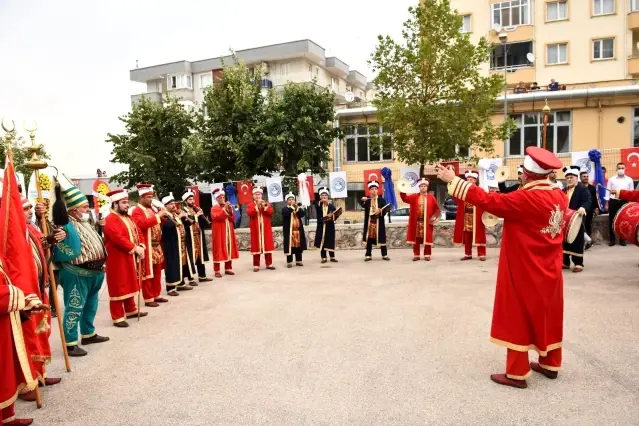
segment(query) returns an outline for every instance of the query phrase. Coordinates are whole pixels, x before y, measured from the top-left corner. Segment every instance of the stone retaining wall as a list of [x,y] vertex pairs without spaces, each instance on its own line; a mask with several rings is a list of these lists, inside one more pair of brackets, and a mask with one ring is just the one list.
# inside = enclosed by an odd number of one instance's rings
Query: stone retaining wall
[[[336,243],[339,250],[362,249],[362,240],[363,224],[356,224],[350,225],[336,224]],[[411,248],[406,242],[407,223],[393,223],[387,225],[387,240],[389,248]],[[440,221],[435,227],[435,247],[453,247],[454,221]],[[608,215],[600,216],[593,220],[593,238],[596,243],[608,240]],[[487,228],[487,247],[499,247],[501,242],[502,220],[495,227]],[[249,228],[236,229],[239,249],[246,252],[250,249]],[[275,247],[277,251],[282,250],[282,244],[283,236],[281,227],[273,227]],[[315,225],[309,225],[305,230],[309,248],[313,245],[315,234]],[[209,249],[210,247],[210,231],[206,231]]]

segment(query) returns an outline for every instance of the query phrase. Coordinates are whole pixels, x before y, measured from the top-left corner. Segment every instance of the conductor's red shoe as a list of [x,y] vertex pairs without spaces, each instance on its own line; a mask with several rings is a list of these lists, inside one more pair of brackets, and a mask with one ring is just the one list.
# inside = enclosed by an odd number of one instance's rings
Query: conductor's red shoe
[[32,424],[33,423],[33,419],[29,419],[25,418],[26,419],[15,419],[9,422],[5,423],[3,423],[3,426],[27,426]]
[[525,380],[517,380],[508,378],[505,374],[494,374],[490,376],[492,381],[501,385],[509,386],[521,389],[527,388],[527,384]]
[[216,278],[222,278],[222,274],[218,272],[216,272],[215,275]]
[[49,377],[45,379],[45,385],[48,386],[52,386],[57,384],[61,382],[62,379],[61,378],[57,378]]
[[22,394],[19,395],[19,399],[24,400],[22,401],[32,402],[36,401],[36,395],[35,391],[29,391],[29,392]]
[[413,256],[413,261],[419,261],[420,259],[420,257],[415,256],[414,258]]
[[532,370],[541,374],[550,379],[555,379],[559,376],[557,371],[551,371],[544,368],[539,365],[539,363],[532,362],[531,361],[530,366]]

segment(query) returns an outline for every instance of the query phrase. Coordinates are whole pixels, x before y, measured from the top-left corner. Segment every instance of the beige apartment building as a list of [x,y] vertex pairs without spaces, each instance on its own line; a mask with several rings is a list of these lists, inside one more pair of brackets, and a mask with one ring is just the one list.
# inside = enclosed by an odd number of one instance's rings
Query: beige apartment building
[[[551,108],[551,124],[548,130],[548,146],[568,165],[574,152],[587,151],[594,148],[602,150],[604,166],[613,171],[623,148],[639,146],[639,0],[451,0],[451,5],[463,18],[462,32],[467,32],[474,42],[485,36],[493,43],[491,59],[481,67],[484,74],[495,73],[506,74],[508,88],[498,97],[492,119],[496,123],[503,123],[505,106],[509,116],[516,121],[518,128],[508,141],[495,141],[494,157],[504,157],[513,177],[527,146],[542,144],[542,110],[546,102]],[[365,127],[356,125],[375,123],[375,107],[345,107],[337,112],[338,123],[347,129],[347,139],[339,141],[334,153],[333,169],[346,171],[350,187],[363,191],[363,170],[390,167],[396,180],[402,166],[391,151],[383,154],[365,154],[368,135]],[[346,208],[357,209],[356,198],[363,192],[359,192],[346,202]],[[434,190],[441,201],[445,196],[445,188],[435,186]],[[558,90],[551,91],[548,86],[554,79]],[[431,167],[427,167],[426,174],[435,174]],[[533,83],[537,83],[539,90],[533,90]],[[524,90],[516,89],[520,82]],[[468,163],[462,170],[473,165]]]

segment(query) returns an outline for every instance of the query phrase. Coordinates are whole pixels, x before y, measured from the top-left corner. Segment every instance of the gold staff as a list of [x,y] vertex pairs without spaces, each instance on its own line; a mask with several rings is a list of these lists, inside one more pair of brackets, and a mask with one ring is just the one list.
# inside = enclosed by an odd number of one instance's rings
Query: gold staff
[[[38,158],[43,145],[35,145],[35,132],[37,129],[37,125],[34,120],[31,127],[24,126],[29,135],[31,141],[31,145],[28,149],[31,154],[31,158],[27,163],[27,167],[34,170],[35,180],[35,184],[37,192],[37,199],[39,203],[43,203],[42,193],[40,179],[39,170],[46,168],[48,163]],[[71,372],[71,367],[65,338],[63,329],[58,300],[56,280],[53,271],[53,267],[50,262],[48,266],[50,285],[52,289],[53,303],[57,313],[57,319],[65,362],[67,372]],[[44,235],[48,235],[48,224],[46,214],[43,214],[40,219],[40,227]],[[45,254],[47,258],[50,256],[49,249],[45,249]]]

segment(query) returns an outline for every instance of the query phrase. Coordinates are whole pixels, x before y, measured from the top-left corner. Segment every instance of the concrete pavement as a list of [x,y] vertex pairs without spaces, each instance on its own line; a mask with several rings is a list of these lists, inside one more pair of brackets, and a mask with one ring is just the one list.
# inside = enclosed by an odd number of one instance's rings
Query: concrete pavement
[[337,252],[340,263],[320,265],[318,251],[305,252],[305,266],[286,270],[282,253],[275,254],[277,271],[252,272],[249,256],[244,253],[234,269],[238,275],[214,280],[176,298],[159,308],[145,308],[151,315],[123,330],[111,326],[106,289],[103,293],[96,323],[99,334],[112,337],[110,342],[85,347],[90,355],[72,359],[73,373],[65,373],[56,326],[52,333],[54,359],[48,374],[63,377],[62,384],[43,390],[43,410],[19,401],[18,416],[33,417],[38,425],[419,425],[639,425],[639,250],[635,247],[596,247],[586,253],[586,270],[580,274],[565,273],[565,297],[564,368],[554,382],[534,373],[525,391],[499,386],[489,381],[489,374],[504,371],[505,350],[488,342],[498,253],[490,249],[488,262],[460,262],[461,249],[435,249],[432,262],[413,263],[410,250],[390,250],[391,262],[383,262],[376,250],[372,263],[363,263],[363,251]]

